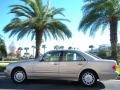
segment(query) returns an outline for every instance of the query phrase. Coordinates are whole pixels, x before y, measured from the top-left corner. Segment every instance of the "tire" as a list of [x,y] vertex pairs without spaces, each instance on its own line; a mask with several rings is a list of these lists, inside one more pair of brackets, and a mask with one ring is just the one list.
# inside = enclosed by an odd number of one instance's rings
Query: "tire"
[[80,76],[79,82],[84,86],[90,87],[96,84],[97,80],[97,77],[95,73],[91,71],[86,71],[82,72],[82,74]]
[[13,82],[18,83],[22,83],[27,79],[25,71],[21,69],[15,69],[12,73],[11,77],[13,81]]

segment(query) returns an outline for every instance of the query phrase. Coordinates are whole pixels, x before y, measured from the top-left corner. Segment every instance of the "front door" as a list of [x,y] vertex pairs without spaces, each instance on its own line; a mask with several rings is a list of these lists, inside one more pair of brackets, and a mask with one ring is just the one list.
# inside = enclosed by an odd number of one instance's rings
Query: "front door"
[[50,52],[49,52],[45,54],[44,55],[42,61],[40,61],[36,62],[36,65],[35,63],[33,67],[35,68],[33,68],[34,76],[46,77],[44,78],[48,77],[46,78],[58,77],[58,73],[59,63],[61,53],[60,52],[52,51]]

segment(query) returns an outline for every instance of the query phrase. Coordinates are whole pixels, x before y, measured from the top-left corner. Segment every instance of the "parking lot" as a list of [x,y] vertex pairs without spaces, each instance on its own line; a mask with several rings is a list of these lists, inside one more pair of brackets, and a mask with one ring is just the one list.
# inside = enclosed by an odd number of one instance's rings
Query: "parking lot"
[[30,80],[22,84],[14,84],[11,80],[7,78],[3,75],[4,76],[0,76],[0,90],[7,89],[17,89],[32,90],[119,90],[120,88],[119,89],[120,85],[120,80],[114,80],[102,81],[102,83],[100,82],[98,82],[96,86],[92,87],[84,87],[80,85],[78,84],[80,83],[74,82],[63,81],[59,81],[43,80]]

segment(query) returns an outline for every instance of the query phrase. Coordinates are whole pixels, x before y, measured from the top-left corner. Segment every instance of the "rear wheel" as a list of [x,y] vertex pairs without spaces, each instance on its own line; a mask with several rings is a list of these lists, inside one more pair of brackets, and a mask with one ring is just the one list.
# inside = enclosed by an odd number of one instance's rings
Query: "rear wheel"
[[97,81],[97,77],[95,73],[91,71],[86,71],[82,72],[82,74],[80,76],[80,81],[82,85],[87,86],[93,86]]
[[16,83],[23,83],[26,79],[26,74],[24,70],[20,69],[15,69],[12,74],[11,76],[12,80]]

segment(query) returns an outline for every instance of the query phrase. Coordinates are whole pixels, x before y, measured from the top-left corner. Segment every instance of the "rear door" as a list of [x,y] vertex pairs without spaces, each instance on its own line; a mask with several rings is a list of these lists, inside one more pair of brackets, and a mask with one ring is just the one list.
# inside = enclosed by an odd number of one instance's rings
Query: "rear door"
[[69,78],[78,78],[79,74],[81,69],[87,62],[83,56],[79,53],[74,51],[63,51],[62,54],[62,62],[61,60],[59,69],[60,77],[62,78],[66,78],[64,79]]

